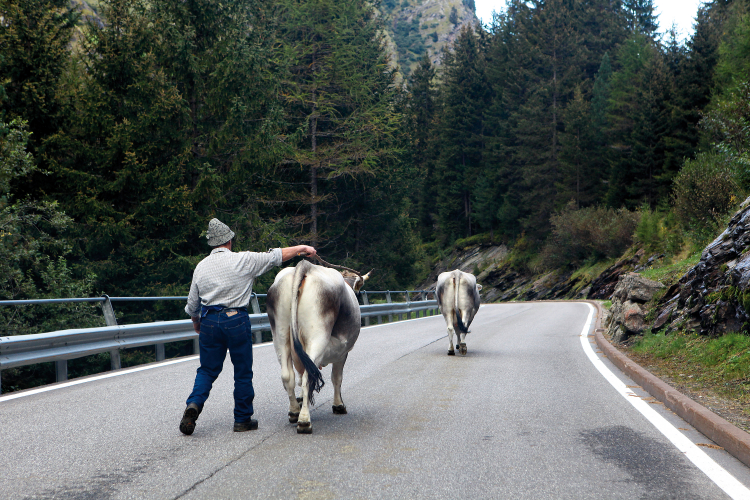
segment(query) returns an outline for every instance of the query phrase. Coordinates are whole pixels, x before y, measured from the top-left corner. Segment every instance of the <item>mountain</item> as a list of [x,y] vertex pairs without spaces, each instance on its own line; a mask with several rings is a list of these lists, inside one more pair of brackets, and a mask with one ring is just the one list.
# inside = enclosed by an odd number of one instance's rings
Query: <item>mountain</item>
[[443,51],[456,39],[460,31],[464,26],[478,24],[480,20],[476,17],[474,0],[402,0],[382,0],[379,5],[380,12],[383,16],[388,30],[387,37],[390,50],[393,55],[393,63],[397,65],[402,75],[407,78],[425,53],[429,54],[431,61],[434,65],[440,65]]

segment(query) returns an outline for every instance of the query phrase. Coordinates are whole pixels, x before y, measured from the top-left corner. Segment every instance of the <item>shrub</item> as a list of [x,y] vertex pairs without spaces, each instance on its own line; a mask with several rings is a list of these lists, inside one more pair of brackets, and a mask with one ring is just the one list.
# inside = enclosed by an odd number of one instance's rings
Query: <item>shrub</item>
[[678,219],[686,229],[695,234],[700,239],[710,238],[717,230],[725,217],[744,196],[738,182],[737,162],[729,156],[715,153],[699,153],[695,159],[687,160],[674,181],[673,194],[674,210]]
[[639,214],[625,209],[615,210],[611,208],[597,207],[592,207],[577,209],[574,202],[570,202],[561,212],[552,215],[550,220],[552,225],[552,234],[546,246],[545,253],[559,264],[616,257],[620,255],[632,244],[633,234],[639,221]]
[[647,204],[644,204],[639,211],[640,213],[639,220],[634,237],[644,248],[649,253],[661,253],[672,255],[679,253],[683,246],[684,242],[674,211],[664,208],[652,211]]

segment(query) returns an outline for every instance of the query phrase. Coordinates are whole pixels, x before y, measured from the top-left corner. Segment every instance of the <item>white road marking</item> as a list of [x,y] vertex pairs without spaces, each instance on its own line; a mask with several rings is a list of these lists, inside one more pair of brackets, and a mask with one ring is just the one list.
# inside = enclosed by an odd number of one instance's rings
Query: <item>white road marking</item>
[[[69,387],[76,385],[129,374],[141,371],[147,370],[198,359],[199,355],[192,355],[164,362],[147,364],[149,365],[135,367],[131,369],[118,370],[117,372],[109,372],[104,374],[71,381],[16,393],[12,393],[7,395],[0,395],[0,403],[11,400]],[[361,328],[366,329],[382,326],[392,325],[397,322],[401,323],[436,317],[438,315],[419,318],[415,318],[408,320],[395,321],[392,323],[387,323]],[[252,347],[256,348],[272,346],[272,341],[259,344],[256,344]]]
[[626,387],[626,384],[619,380],[596,355],[588,339],[588,334],[595,311],[594,305],[588,304],[590,311],[588,318],[580,336],[580,341],[585,353],[596,368],[615,389],[666,437],[697,467],[703,472],[718,486],[733,499],[750,499],[750,490],[718,464],[663,417],[632,391]]

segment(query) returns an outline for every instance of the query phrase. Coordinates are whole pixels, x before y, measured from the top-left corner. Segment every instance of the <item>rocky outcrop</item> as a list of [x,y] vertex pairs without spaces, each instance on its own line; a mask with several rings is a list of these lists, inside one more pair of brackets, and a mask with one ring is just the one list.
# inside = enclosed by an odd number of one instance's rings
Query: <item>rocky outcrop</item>
[[614,341],[619,343],[631,336],[641,334],[648,326],[646,319],[648,314],[647,303],[653,299],[656,294],[664,288],[663,284],[643,277],[636,273],[628,273],[620,277],[614,291],[611,296],[612,303],[606,323],[608,336]]
[[739,210],[732,218],[726,230],[703,250],[699,263],[687,272],[675,285],[671,286],[660,303],[653,329],[665,328],[669,331],[676,330],[693,330],[705,335],[717,336],[730,331],[749,331],[750,319],[750,248],[750,197],[744,201]]

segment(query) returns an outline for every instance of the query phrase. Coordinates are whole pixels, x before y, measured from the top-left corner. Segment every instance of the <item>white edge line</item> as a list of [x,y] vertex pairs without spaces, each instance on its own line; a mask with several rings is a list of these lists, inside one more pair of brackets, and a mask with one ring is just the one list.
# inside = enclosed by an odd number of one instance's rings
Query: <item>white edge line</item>
[[[105,379],[134,373],[198,359],[199,355],[192,355],[164,362],[154,363],[129,369],[120,370],[103,374],[70,381],[6,395],[0,395],[0,403],[11,400],[38,394]],[[395,321],[391,323],[385,323],[361,328],[368,329],[401,323],[438,317],[442,317],[438,315]],[[266,343],[254,344],[253,348],[273,346],[273,342],[264,342]]]
[[588,318],[580,336],[581,345],[591,362],[610,384],[653,425],[666,437],[671,441],[678,450],[682,453],[711,480],[733,499],[750,499],[750,490],[711,458],[663,417],[632,391],[598,358],[588,340],[588,336],[595,310],[594,305],[588,304],[590,310]]

